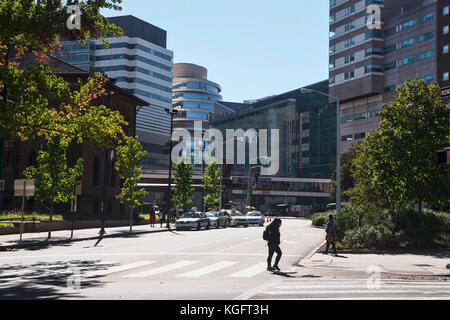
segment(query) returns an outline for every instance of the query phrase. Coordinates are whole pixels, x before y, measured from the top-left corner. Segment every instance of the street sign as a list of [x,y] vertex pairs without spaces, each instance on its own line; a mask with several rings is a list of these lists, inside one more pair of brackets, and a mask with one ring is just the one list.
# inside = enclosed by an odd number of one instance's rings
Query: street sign
[[450,87],[445,87],[447,88],[442,88],[441,91],[441,97],[444,98],[450,97]]
[[[17,196],[34,196],[35,188],[34,184],[34,180],[25,180],[21,179],[19,180],[14,180],[14,195]],[[25,190],[25,195],[24,193]]]

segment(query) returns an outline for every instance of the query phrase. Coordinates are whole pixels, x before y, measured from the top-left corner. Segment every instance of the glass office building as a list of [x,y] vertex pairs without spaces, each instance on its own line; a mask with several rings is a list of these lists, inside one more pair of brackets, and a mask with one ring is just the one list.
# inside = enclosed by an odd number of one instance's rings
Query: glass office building
[[[329,103],[328,98],[318,94],[302,94],[299,89],[263,100],[242,108],[232,114],[217,118],[211,123],[212,127],[219,129],[225,134],[227,129],[254,129],[258,131],[262,129],[267,129],[269,134],[271,129],[278,129],[280,133],[279,153],[280,157],[280,169],[276,176],[260,178],[252,193],[251,203],[267,210],[275,205],[286,204],[291,208],[301,206],[309,206],[311,211],[325,210],[329,200],[329,183],[335,167],[337,148],[337,109],[335,103]],[[233,165],[230,179],[233,191],[232,200],[246,202],[249,167],[249,154],[247,145],[246,160],[247,165]],[[328,94],[328,80],[307,87]]]

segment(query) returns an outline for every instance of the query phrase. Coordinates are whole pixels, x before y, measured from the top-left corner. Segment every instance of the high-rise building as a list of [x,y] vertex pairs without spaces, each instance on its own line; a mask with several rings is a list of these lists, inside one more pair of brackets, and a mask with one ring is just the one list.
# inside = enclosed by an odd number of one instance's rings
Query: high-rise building
[[124,32],[124,36],[120,38],[110,37],[108,51],[100,41],[88,41],[84,47],[77,42],[61,41],[62,49],[59,56],[62,60],[89,71],[102,72],[108,73],[110,77],[115,79],[117,85],[140,98],[148,102],[151,106],[140,109],[137,116],[136,132],[144,148],[150,151],[160,148],[169,141],[170,131],[170,118],[164,108],[171,108],[172,100],[172,87],[173,53],[166,48],[167,35],[166,31],[152,25],[133,16],[108,17],[109,22],[119,26]]
[[[341,134],[342,143],[341,152],[347,152],[355,142],[361,141],[372,131],[378,128],[380,112],[383,104],[393,101],[395,89],[406,81],[417,77],[429,82],[438,81],[443,87],[449,85],[448,74],[450,70],[449,33],[450,16],[448,12],[450,0],[330,0],[330,79],[330,94],[341,98]],[[372,13],[367,7],[377,5],[381,14],[379,27],[370,24]]]

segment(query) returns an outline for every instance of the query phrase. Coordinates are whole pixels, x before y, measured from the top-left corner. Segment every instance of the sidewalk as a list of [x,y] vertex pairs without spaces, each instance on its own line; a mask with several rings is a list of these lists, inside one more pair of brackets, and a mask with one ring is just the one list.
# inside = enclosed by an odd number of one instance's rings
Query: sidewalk
[[450,250],[439,251],[398,253],[387,253],[359,254],[353,253],[349,254],[343,253],[336,256],[330,253],[329,255],[322,254],[323,245],[314,251],[300,262],[300,266],[313,269],[342,271],[367,272],[368,268],[372,266],[376,266],[380,267],[382,272],[394,274],[420,276],[450,276],[450,270],[446,268],[450,261]]
[[[70,238],[71,234],[71,230],[59,231],[53,231],[51,240],[47,242],[48,232],[49,231],[37,233],[27,233],[23,234],[22,243],[19,242],[20,236],[19,234],[7,235],[0,235],[0,251],[4,251],[10,249],[26,248],[40,246],[45,246],[66,243],[90,240],[95,240],[99,238],[99,234],[100,228],[96,228],[94,229],[88,229],[74,230],[74,234],[73,238]],[[138,235],[169,231],[164,223],[162,229],[159,224],[155,224],[155,228],[151,228],[149,225],[133,226],[133,235]],[[129,235],[129,226],[124,227],[105,228],[106,234],[102,237],[109,238],[127,236]],[[173,223],[171,226],[172,230],[175,229]]]

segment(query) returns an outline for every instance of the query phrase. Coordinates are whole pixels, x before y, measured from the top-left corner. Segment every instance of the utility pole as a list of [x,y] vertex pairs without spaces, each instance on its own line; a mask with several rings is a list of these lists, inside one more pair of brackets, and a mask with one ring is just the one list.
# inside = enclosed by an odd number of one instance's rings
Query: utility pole
[[168,208],[169,212],[166,213],[166,217],[167,223],[166,227],[170,230],[170,213],[172,205],[172,170],[173,164],[172,157],[173,141],[172,143],[173,127],[173,121],[174,115],[178,114],[178,110],[174,109],[170,109],[166,108],[165,111],[170,115],[171,119],[171,128],[170,132],[169,149],[169,171],[168,192]]

